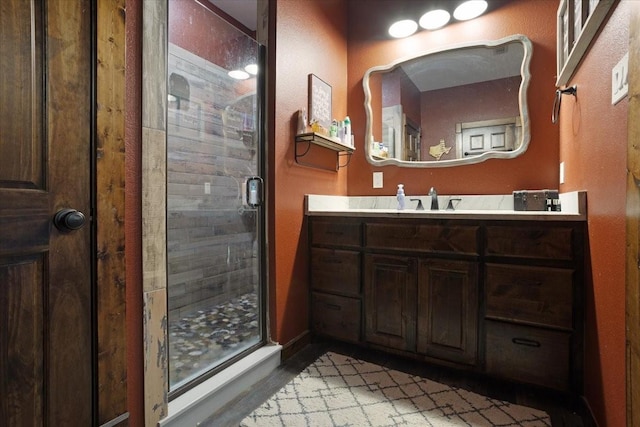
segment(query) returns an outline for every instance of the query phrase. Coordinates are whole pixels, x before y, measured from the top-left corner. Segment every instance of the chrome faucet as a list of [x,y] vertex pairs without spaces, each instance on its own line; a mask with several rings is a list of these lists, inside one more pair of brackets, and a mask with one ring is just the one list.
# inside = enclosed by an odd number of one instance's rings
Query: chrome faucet
[[421,199],[415,198],[411,198],[410,201],[417,201],[418,203],[416,209],[417,210],[424,210],[424,208]]
[[454,201],[458,201],[458,202],[462,200],[461,198],[450,198],[447,205],[446,210],[452,211],[455,210],[453,204]]
[[431,187],[430,191],[429,191],[428,195],[431,196],[431,210],[439,210],[439,207],[438,202],[437,193],[434,187]]

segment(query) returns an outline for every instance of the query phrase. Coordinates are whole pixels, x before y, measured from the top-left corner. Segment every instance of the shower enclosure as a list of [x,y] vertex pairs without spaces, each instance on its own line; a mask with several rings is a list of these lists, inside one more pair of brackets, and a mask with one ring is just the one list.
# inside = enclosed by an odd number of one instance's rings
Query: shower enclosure
[[168,52],[167,183],[168,325],[170,395],[180,393],[265,343],[265,319],[263,283],[264,234],[262,200],[262,143],[261,139],[262,91],[261,48],[253,38],[228,23],[213,12],[205,1],[183,0],[169,2]]

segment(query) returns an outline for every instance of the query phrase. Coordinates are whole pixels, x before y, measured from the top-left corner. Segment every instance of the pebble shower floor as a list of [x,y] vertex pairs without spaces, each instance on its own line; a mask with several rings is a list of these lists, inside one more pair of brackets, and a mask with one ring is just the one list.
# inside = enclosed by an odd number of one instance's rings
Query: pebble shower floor
[[260,338],[257,299],[257,293],[249,293],[210,308],[198,310],[181,318],[169,320],[169,341],[170,345],[169,356],[169,365],[170,385],[175,385],[207,369],[214,364],[241,350],[243,346],[249,346],[257,343]]

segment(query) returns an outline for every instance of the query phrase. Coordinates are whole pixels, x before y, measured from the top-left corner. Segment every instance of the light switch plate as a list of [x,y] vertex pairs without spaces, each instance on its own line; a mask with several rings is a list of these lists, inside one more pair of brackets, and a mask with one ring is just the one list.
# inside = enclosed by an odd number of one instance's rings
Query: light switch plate
[[560,184],[564,184],[565,178],[565,164],[564,162],[560,162],[559,171],[559,182]]
[[612,70],[612,100],[611,98],[612,106],[616,104],[627,95],[628,91],[628,52],[618,63]]
[[211,194],[211,184],[209,182],[205,182],[204,185],[204,194]]
[[383,188],[383,172],[373,172],[373,188]]

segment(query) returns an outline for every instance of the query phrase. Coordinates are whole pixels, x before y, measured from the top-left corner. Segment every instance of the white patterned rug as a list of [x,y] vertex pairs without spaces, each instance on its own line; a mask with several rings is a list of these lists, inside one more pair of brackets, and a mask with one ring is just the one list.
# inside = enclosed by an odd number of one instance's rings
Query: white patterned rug
[[546,412],[497,400],[425,379],[338,354],[329,352],[324,354],[242,421],[241,426],[285,426],[289,427],[308,426],[320,427],[325,426],[440,426],[444,427],[465,426],[551,426],[550,419]]

